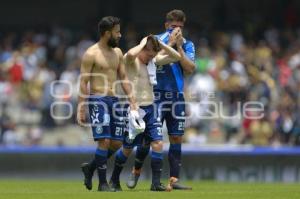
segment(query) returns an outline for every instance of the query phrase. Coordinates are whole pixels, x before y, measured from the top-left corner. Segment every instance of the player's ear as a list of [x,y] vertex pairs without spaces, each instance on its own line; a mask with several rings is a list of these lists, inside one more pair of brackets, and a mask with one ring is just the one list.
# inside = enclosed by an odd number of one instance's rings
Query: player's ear
[[104,35],[107,37],[111,35],[111,31],[107,31],[109,30],[105,31]]
[[165,29],[168,29],[169,25],[169,23],[167,22],[165,22]]

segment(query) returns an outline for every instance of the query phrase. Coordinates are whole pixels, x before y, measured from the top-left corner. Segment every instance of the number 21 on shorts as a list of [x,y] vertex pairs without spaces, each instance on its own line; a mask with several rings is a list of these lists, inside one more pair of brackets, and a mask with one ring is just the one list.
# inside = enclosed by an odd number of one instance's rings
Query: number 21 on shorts
[[185,121],[181,121],[183,122],[179,122],[178,125],[178,130],[183,131],[185,128]]
[[122,136],[123,130],[123,128],[121,127],[116,127],[115,131],[115,135],[118,136]]

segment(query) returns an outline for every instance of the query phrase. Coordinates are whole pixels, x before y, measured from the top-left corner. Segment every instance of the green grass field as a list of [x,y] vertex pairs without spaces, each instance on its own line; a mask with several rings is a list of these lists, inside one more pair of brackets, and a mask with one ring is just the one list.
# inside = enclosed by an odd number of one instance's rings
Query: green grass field
[[186,199],[242,199],[300,199],[300,184],[286,184],[238,183],[226,183],[204,182],[187,182],[186,184],[191,185],[194,189],[191,191],[176,191],[159,193],[149,191],[149,182],[141,182],[135,190],[128,190],[123,183],[124,192],[108,193],[97,192],[95,185],[93,191],[88,191],[83,187],[82,182],[77,180],[73,181],[59,180],[8,180],[0,179],[0,199],[37,199],[35,198],[43,199],[74,199],[78,198],[87,199],[119,199],[123,198],[134,199],[146,199],[150,198],[161,199],[177,199],[181,198]]

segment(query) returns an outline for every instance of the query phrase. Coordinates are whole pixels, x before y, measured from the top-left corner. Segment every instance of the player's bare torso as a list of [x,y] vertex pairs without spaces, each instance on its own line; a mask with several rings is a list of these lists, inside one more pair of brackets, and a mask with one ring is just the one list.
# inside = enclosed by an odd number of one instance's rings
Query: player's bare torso
[[87,50],[87,51],[91,56],[92,54],[93,64],[90,76],[90,93],[92,94],[96,94],[110,96],[115,96],[115,87],[114,83],[116,82],[117,78],[117,73],[120,62],[120,57],[118,53],[119,48],[118,50],[117,48],[111,49],[104,49],[100,47],[98,43],[96,43]]
[[137,57],[135,61],[130,64],[126,63],[126,70],[128,73],[129,80],[133,82],[134,88],[134,93],[136,97],[136,99],[139,105],[149,105],[153,103],[153,87],[150,82],[149,79],[147,68],[147,66],[141,62]]

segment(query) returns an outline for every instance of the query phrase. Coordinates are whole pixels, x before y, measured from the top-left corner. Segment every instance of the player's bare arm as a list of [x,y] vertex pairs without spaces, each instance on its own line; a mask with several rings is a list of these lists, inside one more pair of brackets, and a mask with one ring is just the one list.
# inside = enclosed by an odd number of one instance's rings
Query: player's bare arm
[[159,41],[159,44],[161,48],[164,52],[163,54],[159,53],[155,58],[155,64],[158,65],[163,65],[168,64],[174,62],[180,61],[182,57],[180,53],[179,53],[174,49],[170,46],[163,43],[164,42]]
[[85,106],[81,104],[85,101],[85,96],[89,95],[88,82],[89,84],[90,78],[90,74],[92,70],[94,62],[94,57],[92,53],[87,50],[83,56],[81,65],[80,74],[82,75],[80,79],[80,94],[78,98],[77,118],[78,123],[81,124],[84,122],[85,122]]
[[115,48],[115,49],[118,54],[119,58],[118,75],[120,79],[121,81],[122,79],[122,87],[125,93],[128,97],[130,104],[131,109],[133,110],[137,110],[138,108],[135,97],[133,94],[133,90],[132,85],[129,80],[126,73],[125,68],[124,62],[123,55],[122,51],[118,48]]
[[147,38],[149,37],[145,37],[141,40],[140,44],[132,48],[128,51],[124,57],[125,61],[126,64],[130,64],[134,63],[134,62],[138,55],[142,50],[145,46],[147,42]]

